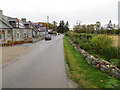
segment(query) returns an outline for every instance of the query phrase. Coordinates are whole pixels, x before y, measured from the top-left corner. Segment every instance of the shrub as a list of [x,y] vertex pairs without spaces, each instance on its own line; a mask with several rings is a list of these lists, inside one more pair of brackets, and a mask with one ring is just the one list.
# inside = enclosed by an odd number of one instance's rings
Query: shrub
[[115,58],[120,58],[118,55],[120,54],[118,51],[119,50],[115,47],[105,47],[101,50],[103,50],[102,53],[102,57],[103,55],[106,59],[110,60],[108,59]]
[[[83,49],[87,51],[97,57],[102,58],[109,61],[111,59],[115,59],[113,58],[117,59],[120,59],[120,47],[118,50],[118,48],[113,46],[113,39],[110,37],[106,35],[90,34],[80,33],[82,34],[77,33],[69,32],[65,35],[69,36],[69,37],[73,42],[77,44]],[[105,34],[107,31],[104,31]]]
[[34,43],[33,42],[32,40],[30,40],[26,42],[30,43]]
[[24,41],[14,41],[16,45],[17,44],[22,44],[26,42]]
[[83,43],[79,43],[79,46],[83,49],[87,51],[90,51],[92,47],[91,46],[88,42],[84,43],[82,42]]
[[14,44],[14,42],[12,41],[7,41],[7,43],[3,43],[2,46],[13,46]]
[[116,67],[120,68],[120,59],[110,59],[110,61],[109,59],[110,63],[113,63],[111,64],[118,66]]
[[103,48],[105,48],[109,47],[113,45],[113,41],[112,38],[109,37],[105,35],[96,35],[98,36],[94,36],[90,41],[91,44],[95,52],[98,53],[102,54],[103,52]]

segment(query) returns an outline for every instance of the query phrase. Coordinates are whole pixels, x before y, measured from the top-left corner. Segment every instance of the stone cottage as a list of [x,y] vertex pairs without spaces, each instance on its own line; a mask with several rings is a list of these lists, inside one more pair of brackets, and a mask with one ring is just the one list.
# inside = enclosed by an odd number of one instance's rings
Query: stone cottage
[[20,19],[10,17],[3,15],[2,10],[0,10],[0,42],[5,43],[3,42],[14,41],[22,41],[30,39],[32,39],[32,27],[30,23],[31,22],[27,22],[26,19],[24,19],[18,20]]
[[0,43],[9,41],[13,41],[13,35],[12,37],[13,33],[13,30],[11,25],[3,19],[2,10],[0,10]]
[[44,23],[39,23],[41,22],[37,23],[30,22],[32,26],[32,31],[33,29],[32,33],[33,37],[45,37],[45,36],[47,33],[47,25]]
[[[13,29],[13,38],[14,36],[13,41],[22,41],[30,39],[32,39],[32,28],[30,23],[25,20],[27,19],[20,19],[22,20],[18,20],[18,24],[19,22],[18,27],[14,28]],[[17,23],[17,22],[16,21],[16,23]]]
[[46,23],[39,22],[38,25],[39,29],[38,29],[40,33],[41,36],[46,36],[44,35],[48,34],[47,25]]

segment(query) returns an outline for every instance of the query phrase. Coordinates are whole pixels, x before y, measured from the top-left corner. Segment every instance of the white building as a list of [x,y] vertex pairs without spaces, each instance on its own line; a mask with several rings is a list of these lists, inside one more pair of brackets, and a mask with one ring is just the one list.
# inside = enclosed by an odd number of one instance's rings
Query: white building
[[120,0],[118,3],[118,23],[120,29]]
[[101,28],[101,22],[97,21],[94,27],[95,30],[100,30]]

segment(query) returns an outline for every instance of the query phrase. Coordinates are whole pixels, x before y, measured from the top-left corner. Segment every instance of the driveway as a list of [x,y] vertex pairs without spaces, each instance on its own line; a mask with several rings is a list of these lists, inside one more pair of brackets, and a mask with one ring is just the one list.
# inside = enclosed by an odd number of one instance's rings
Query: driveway
[[67,79],[65,69],[64,55],[63,44],[63,39],[62,41],[63,35],[60,35],[55,37],[50,41],[41,41],[31,45],[32,50],[28,53],[22,56],[17,60],[14,62],[9,64],[2,69],[3,88],[67,88]]

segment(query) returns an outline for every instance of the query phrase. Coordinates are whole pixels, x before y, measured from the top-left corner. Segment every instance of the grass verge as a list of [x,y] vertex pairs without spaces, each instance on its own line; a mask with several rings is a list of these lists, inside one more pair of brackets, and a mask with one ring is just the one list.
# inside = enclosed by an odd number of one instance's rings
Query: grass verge
[[85,60],[85,58],[80,53],[76,51],[74,47],[71,45],[66,36],[64,38],[64,45],[65,59],[67,64],[69,68],[69,71],[67,71],[68,78],[70,78],[76,82],[78,83],[79,88],[118,88],[120,87],[119,84],[120,84],[119,80],[113,77],[108,75],[105,73],[103,73],[97,69],[88,64],[87,63]]

